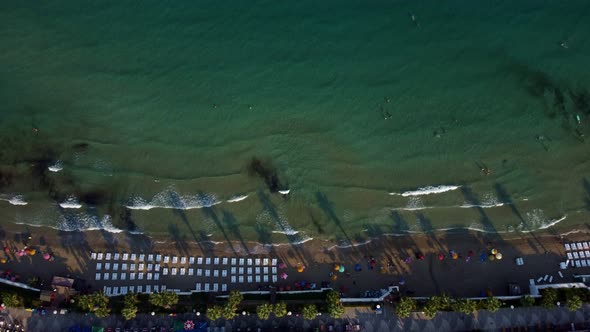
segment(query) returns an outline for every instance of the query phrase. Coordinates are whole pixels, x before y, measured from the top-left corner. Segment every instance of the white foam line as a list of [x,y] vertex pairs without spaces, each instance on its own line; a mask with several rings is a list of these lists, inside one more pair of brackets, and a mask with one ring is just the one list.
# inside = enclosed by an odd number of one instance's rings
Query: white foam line
[[61,161],[57,161],[54,165],[50,165],[48,168],[49,171],[54,172],[58,172],[64,169],[63,168]]
[[552,221],[546,225],[539,227],[539,229],[546,229],[553,226],[566,219],[567,217],[567,215],[564,215],[564,216],[558,219]]
[[299,233],[299,231],[293,230],[286,230],[284,231],[272,231],[272,233],[280,234],[291,235],[295,235]]
[[417,189],[417,190],[402,192],[404,193],[389,193],[389,195],[397,195],[405,197],[426,195],[443,193],[448,191],[452,191],[460,188],[460,186],[450,185],[440,185],[438,186],[429,186]]
[[0,198],[0,200],[6,201],[7,202],[12,205],[17,206],[23,206],[28,204],[21,195],[17,195],[9,198]]
[[413,211],[429,209],[441,209],[464,208],[485,208],[483,209],[499,207],[510,204],[508,203],[497,203],[495,204],[481,204],[479,205],[467,204],[456,206],[439,206],[441,207],[433,206],[411,207],[392,208],[392,210],[397,211]]
[[247,196],[249,195],[239,195],[241,196],[236,196],[231,198],[227,200],[228,203],[232,203],[242,201],[249,197]]

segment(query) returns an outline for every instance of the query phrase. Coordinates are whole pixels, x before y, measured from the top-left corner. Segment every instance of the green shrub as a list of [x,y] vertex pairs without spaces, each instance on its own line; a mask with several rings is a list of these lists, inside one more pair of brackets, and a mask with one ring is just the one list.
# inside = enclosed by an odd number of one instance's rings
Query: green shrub
[[304,319],[308,320],[312,320],[316,318],[318,313],[318,312],[317,308],[315,304],[307,304],[303,307],[302,311],[302,315]]
[[209,319],[213,321],[217,320],[221,318],[223,314],[223,310],[221,306],[217,305],[214,305],[214,306],[207,308],[206,315]]
[[535,299],[528,295],[524,295],[526,296],[521,297],[520,302],[523,307],[529,307],[534,306],[535,302]]
[[400,301],[396,307],[395,311],[397,316],[401,318],[408,318],[412,311],[413,311],[417,309],[416,301],[410,298],[405,297],[400,300]]
[[453,311],[460,312],[466,314],[472,314],[477,308],[477,304],[475,301],[468,299],[459,299],[452,303],[451,307]]
[[498,299],[492,296],[491,296],[486,299],[487,300],[482,301],[482,308],[489,311],[494,312],[495,312],[500,309],[501,305],[502,307],[502,302]]
[[582,308],[583,303],[581,299],[578,295],[572,295],[568,300],[567,298],[566,305],[567,309],[571,311],[576,311]]
[[262,320],[267,320],[270,316],[271,312],[272,314],[273,306],[270,304],[260,304],[262,305],[258,305],[256,309],[257,316]]
[[177,293],[173,292],[163,292],[159,293],[151,293],[149,297],[149,301],[152,305],[168,309],[177,304],[179,299]]
[[276,303],[273,307],[273,311],[275,316],[279,318],[285,316],[287,313],[287,307],[285,302],[279,302],[281,303]]
[[18,295],[14,293],[6,293],[1,295],[3,304],[8,307],[13,307],[13,308],[22,306],[23,301],[21,297]]
[[339,293],[333,290],[332,290],[327,293],[326,299],[327,309],[328,314],[334,318],[338,318],[342,316],[344,313],[344,308],[341,303],[340,301],[340,297]]
[[558,295],[557,290],[553,288],[547,288],[542,291],[541,296],[542,294],[541,304],[543,307],[549,309],[549,308],[553,308],[556,304],[557,299]]

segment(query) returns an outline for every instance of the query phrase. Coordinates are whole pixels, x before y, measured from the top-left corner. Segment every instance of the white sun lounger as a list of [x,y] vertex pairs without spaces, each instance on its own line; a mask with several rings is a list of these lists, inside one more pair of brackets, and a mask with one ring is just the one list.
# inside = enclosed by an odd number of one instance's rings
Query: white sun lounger
[[236,265],[237,263],[237,259],[235,258],[231,258],[231,265]]
[[202,276],[202,269],[197,269],[197,276],[200,276],[198,277]]
[[129,258],[129,254],[127,253],[123,253],[122,258],[122,260],[128,260]]
[[549,277],[549,275],[545,275],[543,279],[543,281],[547,281]]
[[126,275],[128,274],[124,273],[121,273],[120,277],[122,277],[119,279],[123,280],[126,280]]
[[263,274],[268,274],[269,268],[265,266],[263,269]]
[[194,274],[194,270],[193,268],[189,268],[188,270],[188,274],[189,276],[193,276]]
[[173,256],[172,259],[172,264],[177,264],[178,262],[178,258],[177,256]]
[[155,261],[157,262],[161,262],[162,258],[162,255],[161,254],[157,254],[156,257]]
[[151,293],[151,285],[146,285],[146,293]]
[[573,252],[574,259],[578,259],[579,257],[578,253],[577,252]]
[[129,280],[135,280],[136,273],[133,272],[129,274]]
[[268,275],[263,275],[263,282],[267,283],[269,280]]
[[579,260],[575,260],[574,262],[576,267],[579,267],[577,268],[581,267],[581,264]]
[[167,286],[165,285],[161,285],[160,290],[161,292],[165,292],[167,288]]
[[218,290],[218,283],[213,283],[213,287],[212,291],[215,292],[219,291]]
[[196,285],[195,290],[199,292],[201,291],[201,283],[196,283]]
[[236,274],[237,269],[235,268],[237,267],[231,267],[231,274]]
[[138,280],[143,280],[144,278],[144,274],[143,272],[139,272],[137,276],[138,278]]
[[121,289],[121,293],[122,295],[126,295],[128,292],[128,287],[124,286],[122,286]]
[[261,265],[261,259],[260,258],[256,258],[255,261],[255,265]]
[[104,254],[102,253],[97,253],[97,260],[103,260],[104,256]]
[[225,270],[221,270],[221,273],[222,277],[227,277],[227,270],[223,269]]
[[113,266],[113,270],[116,271],[118,270],[119,266],[119,264],[118,263],[114,263]]
[[197,264],[202,264],[203,262],[203,258],[201,257],[197,257]]
[[238,274],[244,274],[244,268],[243,267],[239,267],[238,270]]
[[164,263],[169,263],[170,259],[170,257],[166,255],[165,257],[164,255]]
[[586,256],[584,252],[582,251],[579,252],[579,257],[582,258],[586,258]]
[[253,279],[254,278],[250,275],[247,276],[247,281],[248,283],[252,283]]
[[186,269],[183,267],[181,267],[180,270],[180,275],[186,275]]
[[583,250],[583,246],[581,242],[578,242],[577,245],[578,250]]
[[160,273],[154,273],[154,280],[159,280],[160,278]]
[[189,260],[189,264],[194,264],[195,262],[195,257],[190,257]]
[[154,255],[153,254],[149,254],[148,257],[148,261],[153,261],[154,259]]
[[180,263],[182,264],[186,264],[187,262],[187,258],[183,256],[182,258],[181,256]]
[[161,268],[160,264],[156,263],[154,267],[154,271],[160,271],[160,266]]
[[211,263],[211,258],[210,257],[206,257],[205,260],[205,264],[210,265]]
[[243,283],[244,281],[244,276],[240,275],[239,277],[238,275],[238,281],[239,283]]
[[159,286],[158,285],[154,285],[153,287],[153,291],[155,292],[159,292]]
[[119,287],[113,287],[113,295],[119,295]]
[[227,284],[222,284],[221,286],[221,290],[222,292],[226,292],[227,290]]
[[135,286],[131,285],[129,287],[129,291],[130,293],[134,293],[135,291]]
[[244,265],[245,263],[245,259],[244,258],[240,258],[239,261],[239,265]]
[[116,273],[112,273],[111,278],[111,280],[117,280],[118,278],[118,274]]
[[137,255],[134,253],[132,253],[130,257],[130,261],[131,260],[135,261],[137,259]]
[[271,265],[276,266],[277,264],[277,259],[275,258],[273,258],[271,264]]
[[143,293],[143,287],[142,285],[138,285],[137,288],[137,292],[139,293]]
[[566,244],[568,243],[564,244],[565,248],[566,251],[570,251],[571,249],[570,244]]
[[253,270],[250,266],[249,268],[248,266],[246,274],[251,275]]
[[261,281],[260,275],[256,275],[255,277],[256,283],[260,283]]
[[141,261],[145,261],[145,254],[140,254],[139,257],[140,262]]
[[103,280],[109,280],[110,278],[110,274],[109,272],[105,272],[103,275]]
[[268,258],[264,258],[263,261],[263,265],[269,265],[269,259]]
[[208,269],[205,269],[205,277],[210,277],[211,273],[212,272]]
[[225,265],[229,264],[228,263],[228,259],[229,258],[225,257],[222,259],[222,264]]
[[147,270],[149,271],[153,271],[153,264],[149,263],[147,266]]
[[110,287],[106,287],[106,295],[112,295],[112,288]]
[[133,263],[131,265],[130,263],[129,270],[136,270],[136,265],[137,264]]
[[219,275],[219,270],[215,269],[214,271],[213,269],[213,277],[218,277]]
[[101,279],[101,273],[96,273],[95,277],[95,281],[96,279],[97,281]]
[[147,275],[147,280],[152,280],[153,278],[153,274],[150,272],[148,272]]
[[171,270],[171,275],[175,276],[176,274],[177,276],[177,268],[175,267],[174,266]]
[[112,254],[110,253],[106,253],[105,258],[105,260],[111,260],[111,258]]
[[573,260],[573,256],[571,252],[567,252],[567,258],[571,260],[572,258]]
[[275,283],[277,282],[277,277],[278,276],[274,275],[272,277],[272,282]]
[[169,272],[168,268],[163,268],[163,275],[168,275],[168,270]]
[[101,270],[102,268],[102,263],[97,263],[96,266],[96,270]]
[[256,267],[255,270],[255,274],[260,274],[261,268],[260,267]]
[[105,270],[110,270],[111,264],[109,263],[105,263],[104,268],[105,266]]
[[128,267],[127,263],[122,263],[121,266],[121,270],[126,271]]
[[93,252],[91,254],[91,260],[96,260],[97,256],[97,253]]
[[233,275],[231,277],[231,283],[236,283],[236,277],[237,276]]
[[138,265],[138,269],[139,271],[143,271],[145,268],[145,267],[144,263],[139,263]]
[[219,265],[220,263],[220,259],[219,257],[215,257],[214,259],[214,263],[215,265]]
[[552,283],[553,279],[553,276],[550,276],[549,279],[549,283]]
[[588,242],[584,242],[582,243],[583,245],[583,249],[585,250],[590,249],[589,243]]
[[585,260],[581,260],[581,266],[583,267],[587,267],[587,261]]
[[209,292],[210,288],[210,284],[209,283],[205,283],[204,286],[204,290],[205,292]]
[[277,273],[277,268],[278,267],[274,266],[272,268],[272,273],[275,274]]
[[115,253],[114,256],[113,260],[114,259],[115,260],[119,260],[120,258],[120,254],[119,253]]
[[253,260],[250,258],[247,259],[247,264],[248,266],[252,266],[253,264]]

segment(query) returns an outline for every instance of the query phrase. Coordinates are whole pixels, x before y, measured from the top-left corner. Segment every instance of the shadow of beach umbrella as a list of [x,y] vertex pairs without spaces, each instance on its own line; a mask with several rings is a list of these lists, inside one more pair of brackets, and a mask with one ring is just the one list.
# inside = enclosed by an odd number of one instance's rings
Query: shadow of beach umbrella
[[502,255],[502,254],[498,252],[499,253],[496,253],[495,257],[497,260],[501,260],[503,256]]
[[281,279],[287,279],[288,275],[287,274],[283,272],[280,276]]
[[345,271],[345,267],[342,265],[340,265],[339,268],[339,272],[343,273]]

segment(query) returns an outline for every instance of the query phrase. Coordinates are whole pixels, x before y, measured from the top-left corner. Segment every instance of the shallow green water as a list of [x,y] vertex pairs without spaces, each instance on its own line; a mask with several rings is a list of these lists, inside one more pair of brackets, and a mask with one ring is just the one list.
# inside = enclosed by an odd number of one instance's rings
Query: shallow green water
[[[459,2],[339,1],[300,1],[296,3],[211,1],[177,3],[102,1],[83,6],[73,0],[48,3],[4,3],[0,5],[0,90],[1,198],[9,200],[20,194],[27,205],[14,205],[0,200],[0,215],[3,221],[70,229],[101,228],[133,229],[191,239],[241,239],[268,242],[302,241],[310,237],[356,241],[383,233],[466,227],[491,231],[535,230],[567,216],[559,225],[584,224],[590,199],[588,144],[590,105],[590,4],[584,1]],[[250,170],[253,158],[261,159],[264,170],[277,175],[279,185],[271,188]],[[415,196],[388,195],[441,184],[460,187],[444,193]],[[58,207],[70,197],[82,206],[76,210]],[[59,173],[47,170],[58,161],[63,168]],[[269,191],[291,189],[287,198]],[[246,199],[228,204],[228,199],[247,195]],[[209,209],[190,209],[217,203]],[[492,171],[487,177],[481,167]]]

